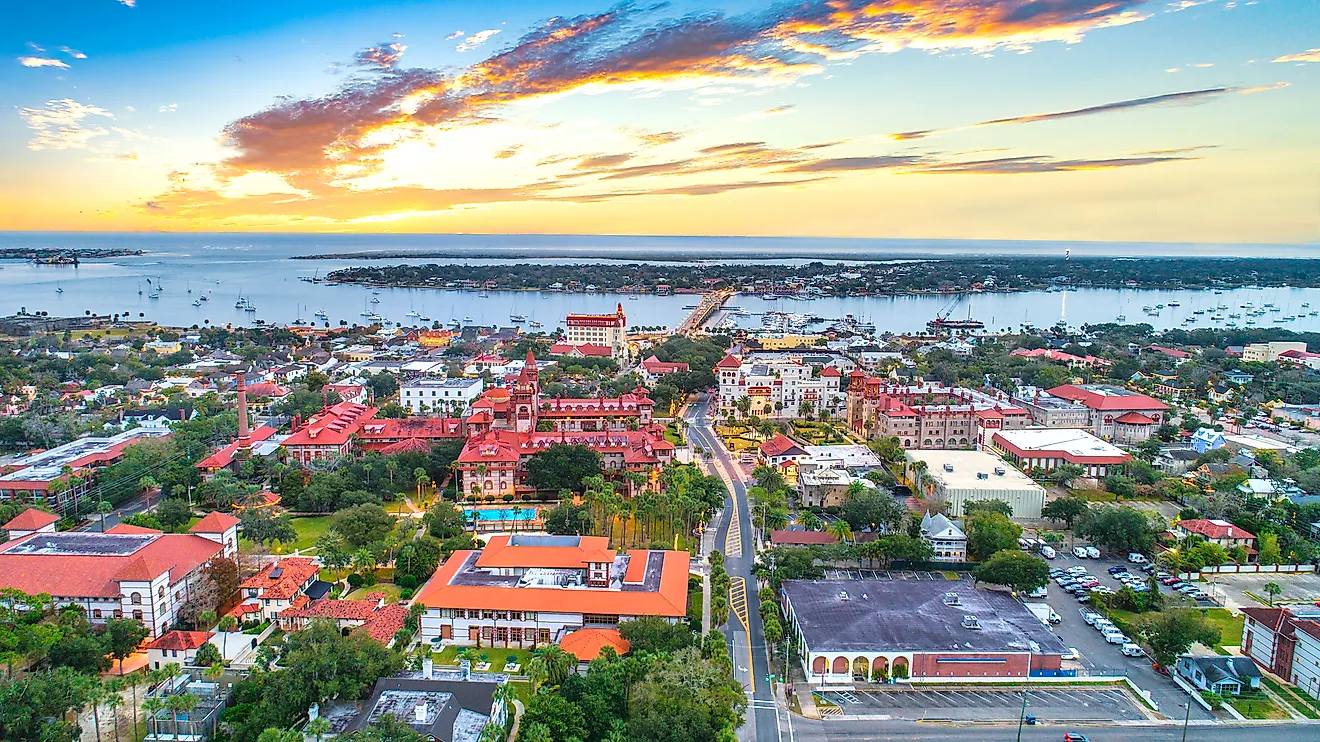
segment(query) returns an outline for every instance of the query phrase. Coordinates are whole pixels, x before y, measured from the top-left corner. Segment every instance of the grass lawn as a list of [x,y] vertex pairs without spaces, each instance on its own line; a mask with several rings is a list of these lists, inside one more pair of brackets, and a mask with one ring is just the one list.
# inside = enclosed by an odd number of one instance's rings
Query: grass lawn
[[311,548],[329,529],[333,520],[333,516],[315,516],[317,517],[294,518],[290,520],[298,537],[292,544],[283,545],[287,550]]
[[[525,669],[532,656],[532,651],[528,649],[513,649],[481,647],[476,649],[478,655],[485,654],[492,666],[490,672],[501,672],[507,663],[507,657],[514,656],[517,663]],[[440,653],[432,653],[434,661],[437,665],[447,665],[456,666],[459,662],[458,653],[464,648],[456,645],[448,645]]]
[[532,693],[532,687],[530,682],[514,682],[510,681],[509,686],[515,699],[521,702],[525,708],[529,704]]
[[1320,702],[1310,698],[1293,687],[1281,684],[1268,677],[1262,677],[1264,684],[1281,697],[1299,713],[1311,719],[1320,719]]
[[387,604],[399,603],[400,597],[400,589],[397,585],[390,583],[377,583],[376,585],[363,587],[353,591],[345,597],[345,599],[358,600],[365,599],[368,593],[383,593]]
[[1221,629],[1221,638],[1220,645],[1225,646],[1240,646],[1242,638],[1244,619],[1244,615],[1231,613],[1226,609],[1219,608],[1203,609],[1202,613],[1211,621]]
[[1225,702],[1230,704],[1247,719],[1286,719],[1290,718],[1273,700],[1261,694],[1250,698],[1226,698]]

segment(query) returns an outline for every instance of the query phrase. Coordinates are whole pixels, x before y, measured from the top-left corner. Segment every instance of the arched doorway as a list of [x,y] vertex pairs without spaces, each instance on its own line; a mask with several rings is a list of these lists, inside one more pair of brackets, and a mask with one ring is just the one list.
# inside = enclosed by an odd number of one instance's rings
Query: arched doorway
[[878,657],[873,660],[871,670],[873,679],[881,677],[887,677],[888,673],[888,660],[884,657]]
[[852,673],[855,678],[859,678],[864,681],[869,679],[869,672],[870,664],[866,657],[858,657],[853,660],[852,667]]
[[907,659],[903,657],[898,657],[894,659],[893,664],[892,676],[896,678],[909,678],[909,669]]
[[846,657],[839,656],[834,659],[832,667],[832,672],[835,674],[845,674],[848,672],[849,664]]
[[825,658],[820,656],[814,658],[812,665],[812,670],[813,674],[822,674],[826,672],[827,662]]

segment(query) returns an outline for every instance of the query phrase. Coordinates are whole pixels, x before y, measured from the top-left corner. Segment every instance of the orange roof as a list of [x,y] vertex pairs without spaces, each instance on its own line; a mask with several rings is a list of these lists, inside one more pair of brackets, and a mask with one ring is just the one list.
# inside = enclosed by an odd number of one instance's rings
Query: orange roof
[[594,628],[582,628],[567,634],[560,642],[560,648],[576,657],[580,661],[590,661],[599,657],[602,649],[606,647],[612,647],[618,655],[626,654],[630,649],[630,642],[622,637],[618,629]]
[[173,629],[147,645],[147,649],[170,650],[190,650],[199,648],[206,643],[209,638],[215,632],[183,631]]
[[[220,449],[195,465],[200,469],[219,469],[229,466],[233,461],[240,444],[236,441]],[[276,433],[276,429],[263,424],[251,431],[250,442],[254,445],[268,439]]]
[[160,534],[164,531],[124,523],[120,523],[105,531],[109,534]]
[[[159,534],[148,540],[135,550],[124,554],[88,554],[14,553],[15,547],[39,538],[48,538],[50,534],[34,534],[0,544],[0,588],[14,588],[29,594],[45,593],[66,597],[116,597],[120,595],[119,582],[124,581],[143,581],[168,573],[171,585],[220,552],[221,545],[203,537],[186,534]],[[141,535],[111,534],[85,534],[85,537],[110,539],[120,544],[131,538],[141,539]]]
[[741,368],[742,363],[740,359],[730,354],[726,354],[724,358],[716,364],[716,368]]
[[2,526],[7,530],[35,531],[59,521],[59,517],[51,513],[30,507],[20,513]]
[[605,537],[581,536],[577,546],[542,546],[510,544],[511,535],[498,535],[490,538],[475,565],[481,568],[505,568],[528,567],[551,568],[585,568],[588,563],[613,562],[616,552],[608,548],[609,540]]
[[287,448],[298,446],[317,446],[340,445],[346,442],[360,431],[364,423],[374,417],[377,412],[375,408],[351,402],[341,402],[315,416],[303,427],[284,440],[283,445]]
[[456,608],[555,612],[575,614],[584,613],[631,616],[653,615],[671,617],[685,617],[687,610],[687,584],[690,562],[689,552],[665,550],[659,587],[657,591],[617,590],[599,588],[571,589],[529,587],[514,587],[449,584],[474,552],[458,551],[435,573],[413,600],[430,608]]
[[240,523],[239,519],[233,516],[216,511],[212,511],[188,529],[190,533],[217,533],[221,534]]
[[[261,571],[239,584],[240,589],[259,589],[257,597],[263,599],[290,599],[300,592],[303,586],[319,573],[319,568],[310,557],[289,557],[269,564]],[[277,568],[281,570],[277,576],[272,576]]]

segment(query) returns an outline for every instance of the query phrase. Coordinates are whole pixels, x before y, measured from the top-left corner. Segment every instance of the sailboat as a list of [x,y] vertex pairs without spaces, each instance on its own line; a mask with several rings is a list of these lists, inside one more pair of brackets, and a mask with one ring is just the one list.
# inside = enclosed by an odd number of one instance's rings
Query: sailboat
[[315,316],[321,319],[328,319],[328,314],[323,308],[314,313],[314,317]]
[[516,300],[511,309],[509,316],[510,322],[517,324],[525,322],[527,319],[525,315],[516,312]]

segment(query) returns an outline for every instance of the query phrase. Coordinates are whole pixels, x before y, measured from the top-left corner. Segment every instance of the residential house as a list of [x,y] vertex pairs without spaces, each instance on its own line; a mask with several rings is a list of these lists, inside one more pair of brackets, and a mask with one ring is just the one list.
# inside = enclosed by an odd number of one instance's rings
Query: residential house
[[939,513],[932,515],[928,510],[923,516],[920,527],[921,538],[931,545],[933,553],[932,561],[955,562],[966,562],[968,557],[966,535],[958,524]]
[[1234,369],[1224,374],[1224,378],[1229,382],[1241,385],[1251,383],[1254,379],[1254,375],[1240,370],[1241,369]]
[[261,571],[241,582],[239,588],[243,601],[230,612],[245,623],[273,620],[284,610],[291,607],[299,596],[304,596],[317,580],[320,568],[312,558],[302,557],[287,557],[275,562],[268,563]]
[[1222,696],[1239,695],[1245,690],[1254,691],[1259,690],[1262,676],[1255,663],[1250,659],[1244,657],[1222,656],[1198,656],[1184,655],[1177,658],[1176,672],[1199,690],[1213,692]]
[[664,376],[675,373],[688,373],[689,367],[688,363],[662,362],[653,354],[641,362],[640,366],[646,383],[652,387]]
[[1167,476],[1180,476],[1188,472],[1191,466],[1200,455],[1193,449],[1179,446],[1169,446],[1161,449],[1152,459],[1152,464]]
[[1192,436],[1190,442],[1191,446],[1198,454],[1223,447],[1227,442],[1223,432],[1204,427],[1196,430]]
[[796,484],[800,504],[809,507],[836,508],[843,505],[850,489],[855,482],[866,489],[875,489],[875,484],[869,480],[850,474],[847,470],[840,468],[809,469],[805,467],[797,473]]
[[1241,653],[1314,698],[1320,699],[1320,620],[1320,611],[1306,606],[1291,606],[1284,608],[1245,607],[1241,609],[1244,619],[1241,646]]
[[1215,383],[1210,385],[1207,391],[1207,397],[1211,402],[1220,405],[1228,404],[1232,399],[1235,393],[1234,388],[1224,383]]
[[1227,521],[1220,519],[1185,519],[1174,523],[1170,530],[1181,540],[1194,534],[1208,542],[1217,544],[1227,550],[1236,546],[1243,547],[1248,553],[1250,559],[1254,561],[1256,537],[1249,532]]
[[167,664],[173,663],[181,666],[194,664],[197,650],[204,645],[216,634],[212,631],[190,631],[172,630],[154,640],[147,645],[148,666],[152,669],[159,669]]
[[1192,359],[1193,355],[1191,352],[1158,345],[1150,345],[1144,350],[1173,359],[1175,366],[1181,365]]
[[292,631],[304,628],[311,620],[325,620],[333,622],[341,632],[355,631],[360,632],[388,646],[393,644],[395,635],[408,619],[408,607],[400,604],[385,604],[385,593],[368,593],[364,600],[343,600],[328,598],[309,600],[303,599],[296,601],[294,605],[279,612],[278,623],[283,630]]
[[809,454],[793,440],[782,434],[777,434],[769,439],[762,442],[758,447],[761,462],[767,466],[780,467],[788,461],[799,461],[809,458]]

